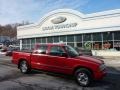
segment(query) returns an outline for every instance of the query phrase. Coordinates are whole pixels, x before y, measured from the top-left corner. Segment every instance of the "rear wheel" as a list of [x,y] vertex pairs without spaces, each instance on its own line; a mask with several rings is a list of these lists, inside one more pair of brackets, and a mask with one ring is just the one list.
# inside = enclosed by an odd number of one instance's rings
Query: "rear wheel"
[[24,60],[20,62],[20,67],[19,67],[21,72],[25,74],[30,72],[31,70],[28,66],[28,65],[27,61]]
[[88,69],[82,68],[77,70],[76,69],[75,76],[76,80],[79,85],[83,86],[87,86],[91,83],[92,79],[91,77],[91,73]]

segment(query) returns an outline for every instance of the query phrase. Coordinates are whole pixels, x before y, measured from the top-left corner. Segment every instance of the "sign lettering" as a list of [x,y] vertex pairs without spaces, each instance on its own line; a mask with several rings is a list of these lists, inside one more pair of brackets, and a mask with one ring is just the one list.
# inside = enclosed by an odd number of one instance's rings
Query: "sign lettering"
[[49,30],[62,29],[75,27],[77,26],[77,23],[69,23],[71,24],[66,24],[56,25],[52,26],[42,27],[42,30]]

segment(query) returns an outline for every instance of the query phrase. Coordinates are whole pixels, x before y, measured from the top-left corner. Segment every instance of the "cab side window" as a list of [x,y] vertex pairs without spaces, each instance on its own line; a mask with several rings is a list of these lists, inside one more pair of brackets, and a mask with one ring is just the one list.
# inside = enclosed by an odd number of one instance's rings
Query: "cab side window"
[[63,53],[65,53],[62,47],[58,46],[52,46],[50,50],[50,53],[48,54],[55,56],[62,56]]

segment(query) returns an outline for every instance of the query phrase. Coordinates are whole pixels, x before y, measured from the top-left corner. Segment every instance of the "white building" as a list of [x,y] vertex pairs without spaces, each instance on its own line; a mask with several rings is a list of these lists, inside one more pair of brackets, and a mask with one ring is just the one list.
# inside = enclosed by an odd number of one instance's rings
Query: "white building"
[[51,12],[47,14],[37,23],[29,25],[17,27],[17,37],[20,41],[20,44],[21,48],[33,48],[34,44],[37,43],[54,43],[61,42],[61,41],[69,45],[76,47],[82,47],[89,48],[93,50],[97,50],[114,49],[120,50],[120,9],[112,10],[101,12],[94,13],[90,14],[84,14],[74,10],[68,9],[60,9]]

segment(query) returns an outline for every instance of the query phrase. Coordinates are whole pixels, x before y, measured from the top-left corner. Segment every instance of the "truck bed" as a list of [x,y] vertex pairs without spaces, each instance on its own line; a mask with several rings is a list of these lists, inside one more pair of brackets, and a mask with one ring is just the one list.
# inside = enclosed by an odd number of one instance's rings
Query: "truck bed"
[[29,61],[30,61],[31,53],[32,55],[32,50],[20,50],[18,51],[14,51],[12,57],[12,61],[14,64],[18,64],[20,62],[17,62],[21,59],[25,59]]

